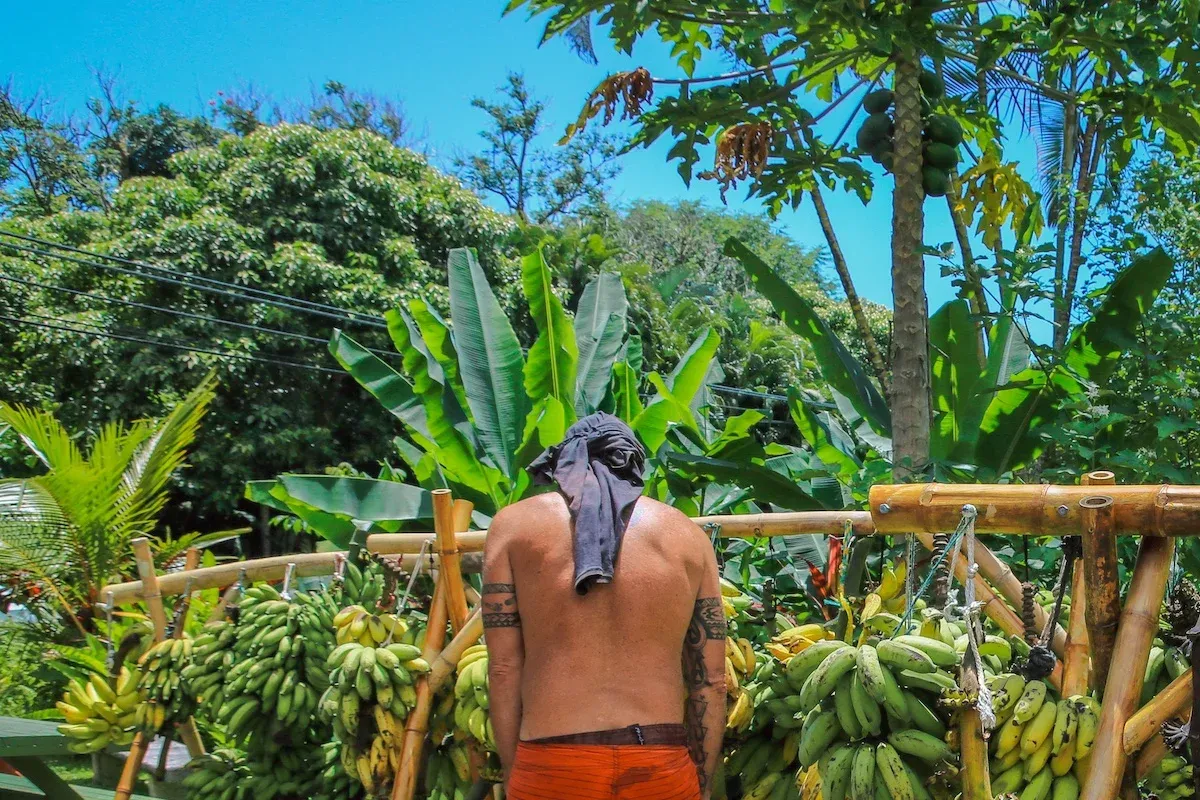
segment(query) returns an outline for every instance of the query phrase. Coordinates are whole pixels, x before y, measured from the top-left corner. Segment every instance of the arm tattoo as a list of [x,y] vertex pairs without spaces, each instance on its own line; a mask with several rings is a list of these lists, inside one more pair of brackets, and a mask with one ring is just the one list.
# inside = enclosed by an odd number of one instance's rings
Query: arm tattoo
[[708,757],[705,747],[705,741],[708,730],[704,723],[708,702],[701,692],[709,683],[708,671],[704,659],[704,648],[708,641],[725,640],[727,630],[721,598],[699,598],[695,604],[692,617],[685,638],[683,650],[683,666],[685,683],[688,694],[685,715],[689,751],[696,769],[702,793],[707,790],[707,779],[706,768]]
[[483,585],[481,594],[483,610],[482,618],[485,629],[492,628],[521,628],[521,623],[515,593],[515,585],[502,583],[489,583]]

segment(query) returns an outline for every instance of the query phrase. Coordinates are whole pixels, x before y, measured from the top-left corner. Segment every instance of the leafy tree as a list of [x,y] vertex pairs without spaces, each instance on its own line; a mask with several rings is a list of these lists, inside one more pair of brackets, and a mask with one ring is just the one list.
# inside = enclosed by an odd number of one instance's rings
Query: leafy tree
[[287,123],[306,124],[323,131],[336,130],[366,131],[381,136],[395,146],[408,146],[412,144],[409,125],[401,106],[393,100],[367,92],[354,91],[337,80],[327,80],[320,90],[313,89],[309,100],[277,100],[251,87],[233,91],[219,91],[216,99],[210,101],[214,120],[226,124],[236,134],[247,135],[260,127]]
[[498,90],[502,99],[498,103],[479,97],[472,99],[472,105],[488,114],[490,126],[479,133],[488,146],[482,153],[456,159],[455,167],[467,185],[485,196],[495,196],[523,222],[541,225],[554,222],[584,206],[598,207],[604,204],[603,191],[620,170],[614,162],[618,150],[615,139],[590,132],[575,138],[563,146],[547,148],[539,144],[547,127],[544,118],[545,104],[531,94],[522,75],[510,72],[505,83]]
[[[0,274],[5,278],[0,314],[23,321],[0,330],[0,368],[6,376],[4,397],[31,405],[58,408],[65,425],[91,431],[112,417],[151,417],[212,367],[221,377],[209,427],[195,454],[182,491],[183,502],[170,508],[170,524],[188,530],[243,518],[239,488],[247,477],[297,468],[315,470],[344,461],[362,465],[387,457],[388,427],[364,413],[371,405],[348,379],[310,368],[338,370],[322,347],[334,325],[352,327],[366,346],[388,345],[378,313],[419,295],[445,311],[448,298],[440,265],[451,247],[473,246],[487,275],[508,292],[501,299],[511,309],[516,272],[500,248],[513,225],[417,155],[367,131],[320,131],[305,125],[264,127],[245,137],[226,136],[214,147],[190,149],[170,157],[170,177],[135,178],[116,186],[108,212],[62,212],[37,220],[7,220],[7,228],[103,254],[166,267],[171,273],[64,252],[62,257],[13,250],[11,239],[0,239]],[[246,299],[252,286],[294,298],[281,305]],[[207,292],[189,274],[234,285]],[[155,343],[120,340],[110,336],[126,336]]]
[[[180,469],[214,393],[215,383],[210,374],[162,420],[145,420],[126,425],[117,421],[103,426],[93,437],[86,452],[80,449],[74,436],[54,416],[46,412],[0,402],[0,419],[6,436],[18,437],[40,468],[34,477],[0,479],[0,573],[6,586],[22,587],[23,599],[38,610],[49,612],[82,633],[91,630],[93,605],[101,600],[101,586],[133,575],[132,538],[156,534],[173,475]],[[171,539],[155,539],[157,560],[165,565],[191,547],[223,534],[201,537],[195,534]]]

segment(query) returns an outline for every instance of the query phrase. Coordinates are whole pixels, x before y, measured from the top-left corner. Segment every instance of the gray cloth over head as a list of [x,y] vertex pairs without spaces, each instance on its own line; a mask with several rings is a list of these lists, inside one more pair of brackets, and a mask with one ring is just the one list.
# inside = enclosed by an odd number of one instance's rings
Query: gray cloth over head
[[592,584],[610,584],[623,536],[635,504],[642,492],[646,453],[629,426],[613,415],[599,412],[578,421],[567,431],[563,441],[547,449],[528,467],[534,482],[540,484],[557,483],[559,490],[568,502],[573,526],[575,572],[574,577],[576,592],[585,595]]

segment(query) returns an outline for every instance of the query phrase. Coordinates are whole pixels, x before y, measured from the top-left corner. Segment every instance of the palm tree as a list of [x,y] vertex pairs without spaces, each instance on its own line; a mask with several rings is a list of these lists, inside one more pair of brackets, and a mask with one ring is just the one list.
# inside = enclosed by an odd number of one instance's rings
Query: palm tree
[[[128,425],[117,421],[103,426],[83,451],[71,433],[50,412],[0,402],[0,434],[13,433],[46,471],[36,477],[0,479],[0,581],[15,589],[16,597],[47,616],[67,622],[82,633],[92,630],[92,610],[103,584],[131,576],[134,566],[130,540],[153,534],[167,501],[170,479],[181,466],[214,393],[215,379],[212,372],[162,420],[140,420]],[[206,543],[228,533],[155,540],[155,557],[160,564],[168,564],[189,547]]]

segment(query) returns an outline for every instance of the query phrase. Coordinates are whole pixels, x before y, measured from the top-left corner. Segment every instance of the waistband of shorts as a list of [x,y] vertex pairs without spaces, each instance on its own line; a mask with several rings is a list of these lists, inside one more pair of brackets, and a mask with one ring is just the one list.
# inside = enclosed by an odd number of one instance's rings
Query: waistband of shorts
[[638,724],[616,729],[586,732],[522,741],[521,745],[588,745],[611,746],[625,745],[686,746],[687,742],[685,727],[681,724],[666,723],[643,725]]

